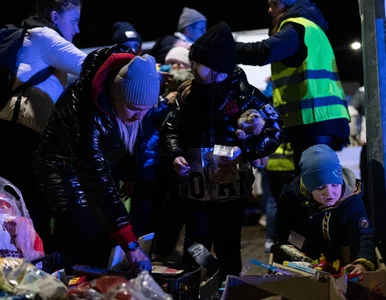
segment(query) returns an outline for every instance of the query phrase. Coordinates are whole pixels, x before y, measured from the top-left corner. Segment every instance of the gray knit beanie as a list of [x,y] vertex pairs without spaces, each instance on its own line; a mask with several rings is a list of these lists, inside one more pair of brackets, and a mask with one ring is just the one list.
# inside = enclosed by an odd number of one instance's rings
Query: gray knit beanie
[[296,0],[281,0],[280,2],[286,6],[290,6],[296,3],[298,1]]
[[156,63],[154,57],[147,54],[134,57],[128,64],[121,68],[117,76],[116,76],[110,89],[110,95],[118,99],[121,99],[128,103],[136,105],[151,106],[156,105],[160,91],[160,85],[158,72],[156,68]]
[[191,63],[189,59],[189,50],[184,47],[178,46],[170,49],[165,58],[165,63],[168,64],[178,63],[183,65],[188,68],[190,67]]
[[180,31],[187,27],[188,26],[200,21],[207,21],[206,17],[202,14],[196,10],[186,7],[184,7],[182,12],[179,18],[177,30]]

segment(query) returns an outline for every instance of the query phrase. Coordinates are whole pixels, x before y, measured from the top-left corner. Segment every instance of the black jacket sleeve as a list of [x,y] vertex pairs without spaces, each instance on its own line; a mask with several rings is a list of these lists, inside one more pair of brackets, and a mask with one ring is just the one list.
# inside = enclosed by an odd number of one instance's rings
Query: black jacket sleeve
[[346,200],[346,201],[350,200],[351,202],[346,213],[348,217],[349,222],[348,226],[348,230],[349,244],[351,252],[355,259],[359,262],[363,262],[362,258],[363,259],[370,261],[375,265],[375,250],[374,233],[373,229],[370,224],[364,205],[360,197],[355,198]]
[[174,46],[177,40],[177,38],[176,37],[172,35],[168,35],[168,36],[161,37],[156,40],[156,42],[152,48],[149,52],[150,55],[154,56],[155,59],[157,63],[165,64],[165,58],[167,54]]
[[170,159],[173,159],[180,156],[183,156],[184,154],[183,150],[179,141],[179,134],[180,134],[179,130],[182,126],[182,115],[181,110],[178,99],[174,102],[173,107],[166,117],[165,120],[161,126],[160,133],[161,151],[162,155]]
[[289,23],[284,25],[280,31],[272,35],[267,39],[260,42],[252,42],[248,43],[238,42],[236,44],[238,63],[248,65],[257,65],[261,66],[275,62],[277,62],[296,54],[304,36],[299,36],[299,32],[300,28],[293,23]]

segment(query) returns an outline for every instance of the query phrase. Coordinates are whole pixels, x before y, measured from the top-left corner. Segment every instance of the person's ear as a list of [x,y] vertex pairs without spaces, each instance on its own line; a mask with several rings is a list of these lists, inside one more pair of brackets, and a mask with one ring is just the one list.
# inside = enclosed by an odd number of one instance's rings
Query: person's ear
[[59,19],[59,15],[57,11],[52,11],[51,14],[51,20],[56,26],[57,24]]

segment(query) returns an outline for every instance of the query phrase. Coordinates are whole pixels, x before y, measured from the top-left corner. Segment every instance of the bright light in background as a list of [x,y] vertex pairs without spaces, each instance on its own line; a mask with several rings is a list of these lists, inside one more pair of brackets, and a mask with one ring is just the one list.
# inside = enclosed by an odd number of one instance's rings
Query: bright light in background
[[353,42],[350,46],[353,50],[359,50],[361,47],[361,43],[357,42]]

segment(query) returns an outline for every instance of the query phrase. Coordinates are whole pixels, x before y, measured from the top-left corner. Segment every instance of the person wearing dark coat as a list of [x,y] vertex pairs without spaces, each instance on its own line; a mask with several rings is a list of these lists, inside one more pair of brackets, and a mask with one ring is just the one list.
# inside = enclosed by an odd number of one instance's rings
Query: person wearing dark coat
[[177,47],[183,47],[188,49],[202,34],[204,34],[207,28],[207,18],[197,10],[188,7],[184,7],[182,12],[179,18],[177,27],[177,31],[172,34],[159,37],[156,41],[153,47],[150,49],[149,54],[155,57],[156,61],[161,64],[165,64],[165,60],[168,53],[172,48]]
[[114,246],[119,245],[125,251],[128,261],[140,268],[149,270],[151,266],[149,258],[139,246],[131,224],[129,215],[119,195],[120,164],[122,159],[133,150],[140,122],[149,109],[154,106],[157,101],[160,89],[159,78],[154,58],[148,55],[139,56],[126,52],[122,52],[117,45],[110,48],[101,48],[89,54],[86,59],[79,79],[63,93],[54,108],[34,157],[34,168],[40,188],[48,198],[54,221],[54,231],[57,249],[64,253],[65,265],[81,264],[106,268],[111,250]]
[[303,152],[300,162],[301,174],[283,191],[278,204],[277,219],[277,232],[280,245],[287,244],[290,234],[294,232],[304,238],[304,242],[300,250],[313,259],[318,259],[323,253],[330,262],[342,258],[340,252],[343,247],[349,247],[350,251],[349,264],[344,267],[354,273],[375,270],[375,252],[374,233],[362,201],[363,193],[361,180],[357,179],[352,171],[341,166],[338,156],[328,145],[319,144],[310,147]]
[[350,118],[347,106],[346,96],[341,83],[333,49],[325,33],[328,28],[328,23],[320,11],[311,0],[268,0],[269,12],[273,18],[274,24],[269,37],[262,41],[246,43],[240,42],[236,44],[238,63],[249,65],[271,65],[273,92],[273,103],[283,118],[283,125],[286,138],[293,148],[296,173],[299,174],[298,164],[303,151],[314,144],[326,144],[337,152],[349,144],[349,138],[350,130],[349,126]]
[[[187,81],[180,86],[175,105],[161,127],[161,138],[162,152],[168,159],[181,180],[179,190],[180,203],[184,203],[184,210],[179,213],[184,214],[185,226],[184,261],[188,263],[190,256],[187,249],[196,242],[202,244],[209,250],[213,247],[219,262],[220,270],[220,280],[224,280],[227,275],[238,275],[241,271],[241,231],[247,200],[252,194],[253,179],[251,162],[262,159],[275,152],[281,143],[283,135],[281,118],[272,105],[260,91],[249,83],[243,70],[236,66],[236,55],[235,42],[229,26],[224,21],[213,26],[192,45],[188,56],[193,63],[194,80]],[[238,120],[243,112],[249,109],[256,109],[265,121],[264,129],[257,135],[251,135],[240,141],[236,135]],[[216,146],[227,146],[230,151],[228,156],[215,152]]]

